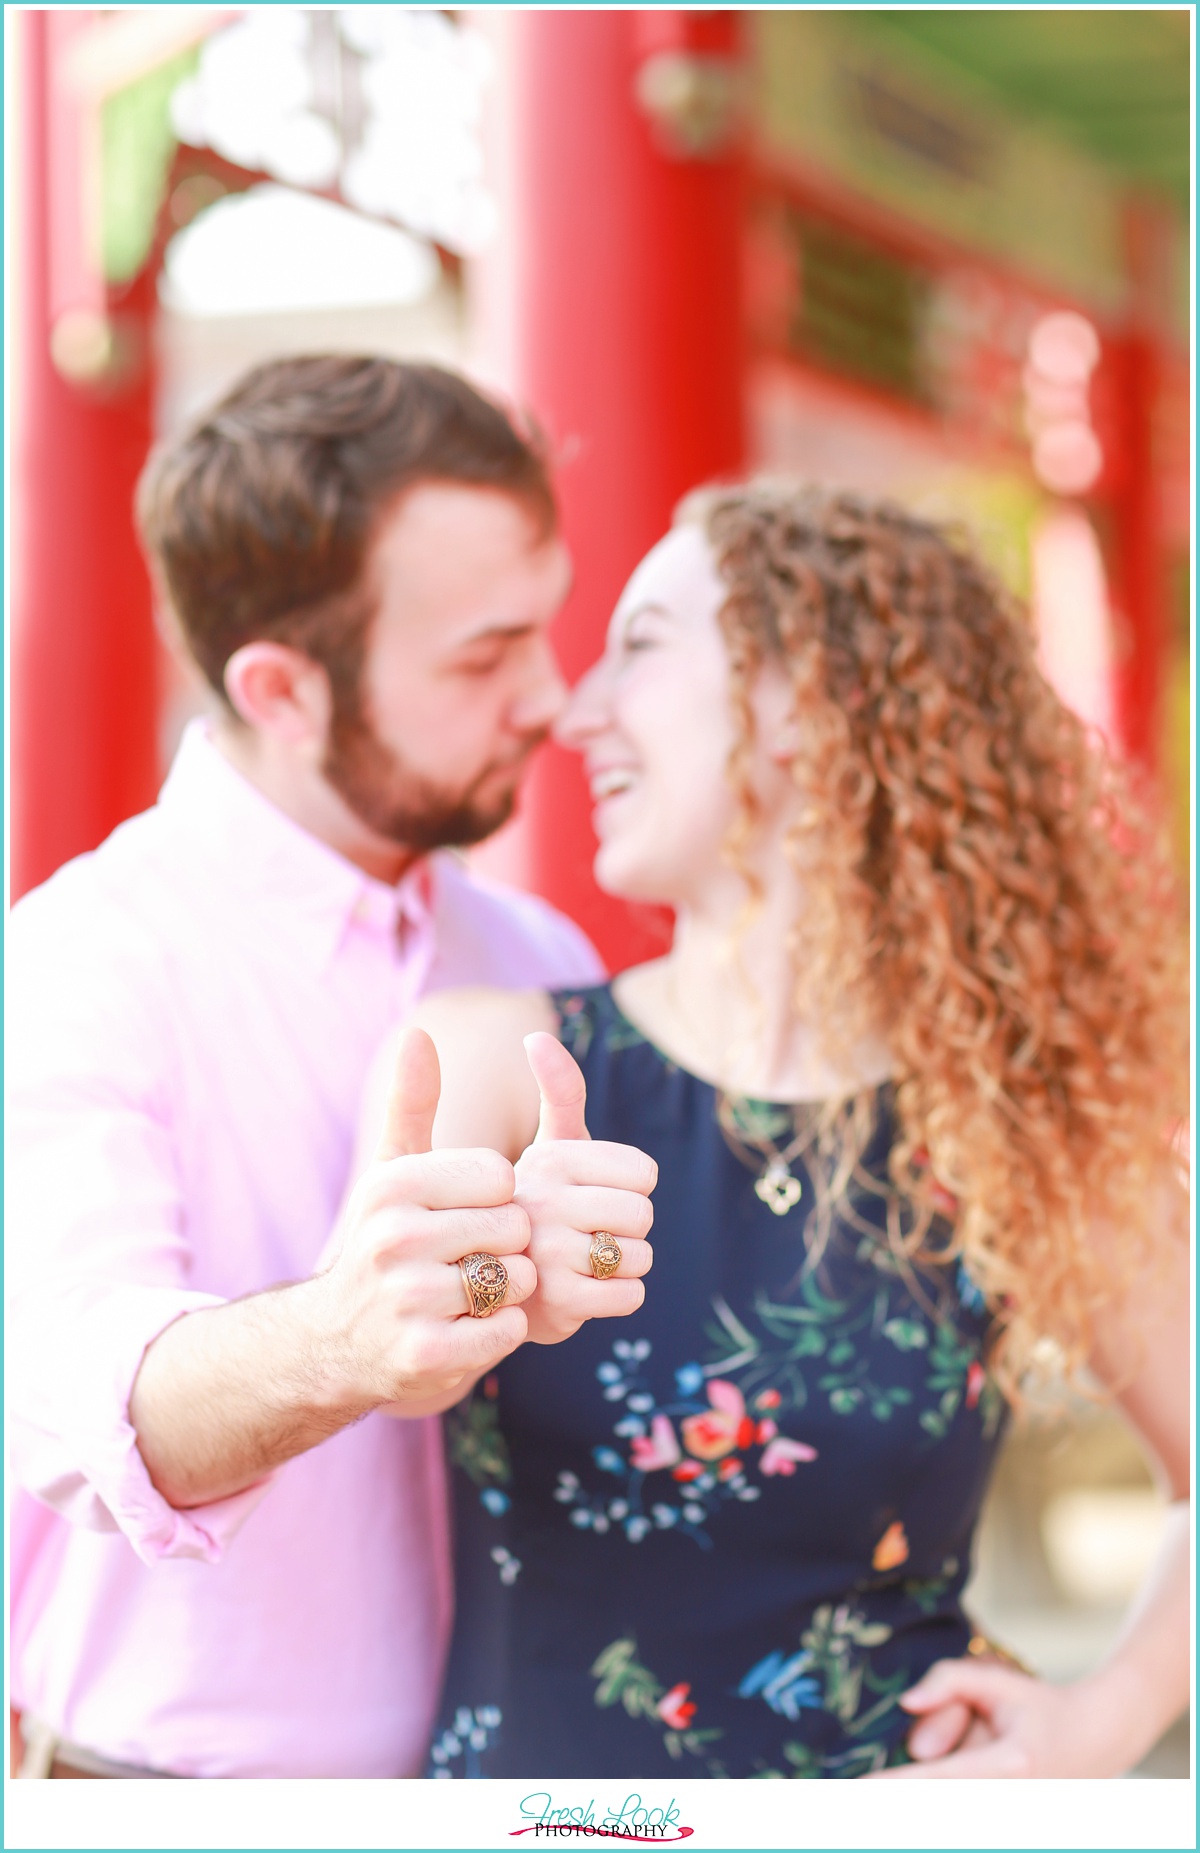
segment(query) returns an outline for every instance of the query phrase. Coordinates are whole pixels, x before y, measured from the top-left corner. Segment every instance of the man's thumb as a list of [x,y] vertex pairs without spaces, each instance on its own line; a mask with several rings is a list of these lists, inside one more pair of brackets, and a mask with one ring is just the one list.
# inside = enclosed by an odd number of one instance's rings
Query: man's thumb
[[376,1154],[378,1161],[431,1151],[433,1125],[440,1094],[440,1070],[436,1048],[428,1032],[412,1026],[401,1034],[386,1108],[384,1128]]
[[541,1101],[536,1141],[583,1139],[590,1138],[584,1116],[586,1093],[584,1078],[573,1057],[554,1035],[541,1030],[525,1037],[524,1044],[528,1060],[539,1089]]

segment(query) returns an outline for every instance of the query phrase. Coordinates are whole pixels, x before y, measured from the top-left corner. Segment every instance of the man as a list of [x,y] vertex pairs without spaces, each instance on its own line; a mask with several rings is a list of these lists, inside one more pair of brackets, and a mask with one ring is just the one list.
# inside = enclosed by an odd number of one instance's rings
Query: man
[[311,357],[262,366],[145,474],[138,511],[154,572],[189,650],[212,686],[215,717],[190,727],[157,805],[18,904],[12,924],[10,1281],[14,1466],[12,1680],[30,1775],[387,1776],[419,1773],[448,1611],[439,1438],[431,1420],[389,1421],[382,1405],[434,1406],[523,1338],[526,1314],[514,1303],[476,1324],[459,1301],[432,1310],[427,1246],[441,1230],[442,1260],[477,1248],[508,1256],[515,1301],[534,1280],[511,1168],[496,1155],[427,1153],[436,1087],[427,1048],[409,1048],[389,1146],[346,1212],[334,1266],[319,1270],[347,1180],[360,1088],[375,1046],[423,990],[455,983],[563,986],[596,980],[600,961],[577,928],[539,901],[473,879],[443,847],[482,840],[511,814],[522,770],[565,694],[546,634],[568,588],[569,567],[542,458],[499,410],[450,373],[375,359]]

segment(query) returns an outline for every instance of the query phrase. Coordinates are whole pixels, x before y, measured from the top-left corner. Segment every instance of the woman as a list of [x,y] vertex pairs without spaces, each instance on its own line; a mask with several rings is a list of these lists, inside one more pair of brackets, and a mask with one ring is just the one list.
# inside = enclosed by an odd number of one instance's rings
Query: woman
[[[525,1344],[446,1418],[456,1506],[458,1616],[430,1773],[442,1776],[1106,1775],[1133,1765],[1186,1702],[1187,1512],[1173,1506],[1161,1558],[1122,1640],[1099,1672],[1061,1689],[982,1656],[960,1604],[974,1525],[1010,1404],[1029,1370],[1087,1366],[1124,1408],[1177,1502],[1186,1498],[1188,1355],[1184,1195],[1168,1150],[1187,1100],[1182,939],[1163,852],[1117,780],[1039,675],[1025,618],[967,549],[893,506],[764,486],[717,492],[693,506],[636,571],[614,615],[605,655],[577,688],[560,735],[584,753],[595,809],[597,881],[612,893],[677,909],[672,952],[586,994],[443,994],[422,1007],[444,1067],[438,1144],[489,1144],[515,1158],[539,1288],[526,1305],[532,1337],[559,1337],[554,1307],[590,1268],[586,1240],[539,1215],[540,1153],[538,1109],[521,1038],[551,1031],[583,1068],[591,1134],[644,1147],[658,1163],[653,1269],[643,1303],[618,1327],[590,1319],[566,1345]],[[640,1274],[645,1226],[611,1230]]]

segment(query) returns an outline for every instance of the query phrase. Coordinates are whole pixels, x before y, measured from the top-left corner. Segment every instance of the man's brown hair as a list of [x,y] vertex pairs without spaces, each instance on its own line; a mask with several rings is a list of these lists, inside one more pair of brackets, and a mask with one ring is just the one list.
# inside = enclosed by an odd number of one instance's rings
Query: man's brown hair
[[462,378],[437,366],[364,356],[318,355],[282,359],[257,366],[186,435],[152,455],[138,487],[137,511],[142,537],[188,647],[212,687],[224,698],[224,671],[229,658],[250,640],[267,639],[296,647],[328,669],[336,701],[354,701],[375,601],[363,579],[367,556],[381,518],[405,490],[429,481],[498,490],[525,503],[540,534],[553,533],[557,514],[546,461],[536,439],[519,433],[506,414]]

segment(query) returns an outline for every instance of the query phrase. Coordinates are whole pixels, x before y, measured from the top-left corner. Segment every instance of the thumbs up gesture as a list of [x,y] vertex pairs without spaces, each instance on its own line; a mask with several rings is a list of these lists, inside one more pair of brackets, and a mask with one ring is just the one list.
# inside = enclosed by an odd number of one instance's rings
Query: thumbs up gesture
[[[657,1167],[649,1156],[633,1146],[590,1139],[585,1122],[585,1082],[572,1056],[553,1034],[541,1030],[524,1038],[526,1054],[541,1096],[537,1136],[516,1163],[514,1203],[526,1212],[530,1228],[528,1254],[536,1269],[537,1285],[524,1307],[530,1341],[552,1344],[572,1335],[587,1318],[630,1315],[644,1302],[642,1278],[653,1264],[648,1235],[654,1217],[649,1197],[657,1181]],[[620,1262],[608,1278],[595,1278],[590,1256],[597,1233],[613,1237],[621,1249]]]
[[[378,1148],[348,1198],[340,1223],[338,1249],[328,1269],[309,1283],[317,1299],[323,1360],[336,1375],[344,1400],[365,1410],[395,1404],[394,1413],[420,1414],[451,1405],[480,1373],[492,1367],[527,1337],[525,1303],[536,1286],[534,1266],[524,1253],[530,1237],[529,1216],[514,1200],[515,1174],[510,1161],[488,1148],[431,1151],[432,1130],[440,1093],[440,1072],[435,1045],[424,1029],[410,1028],[400,1039]],[[502,1260],[509,1279],[501,1306],[484,1317],[474,1316],[459,1261],[479,1252]]]

